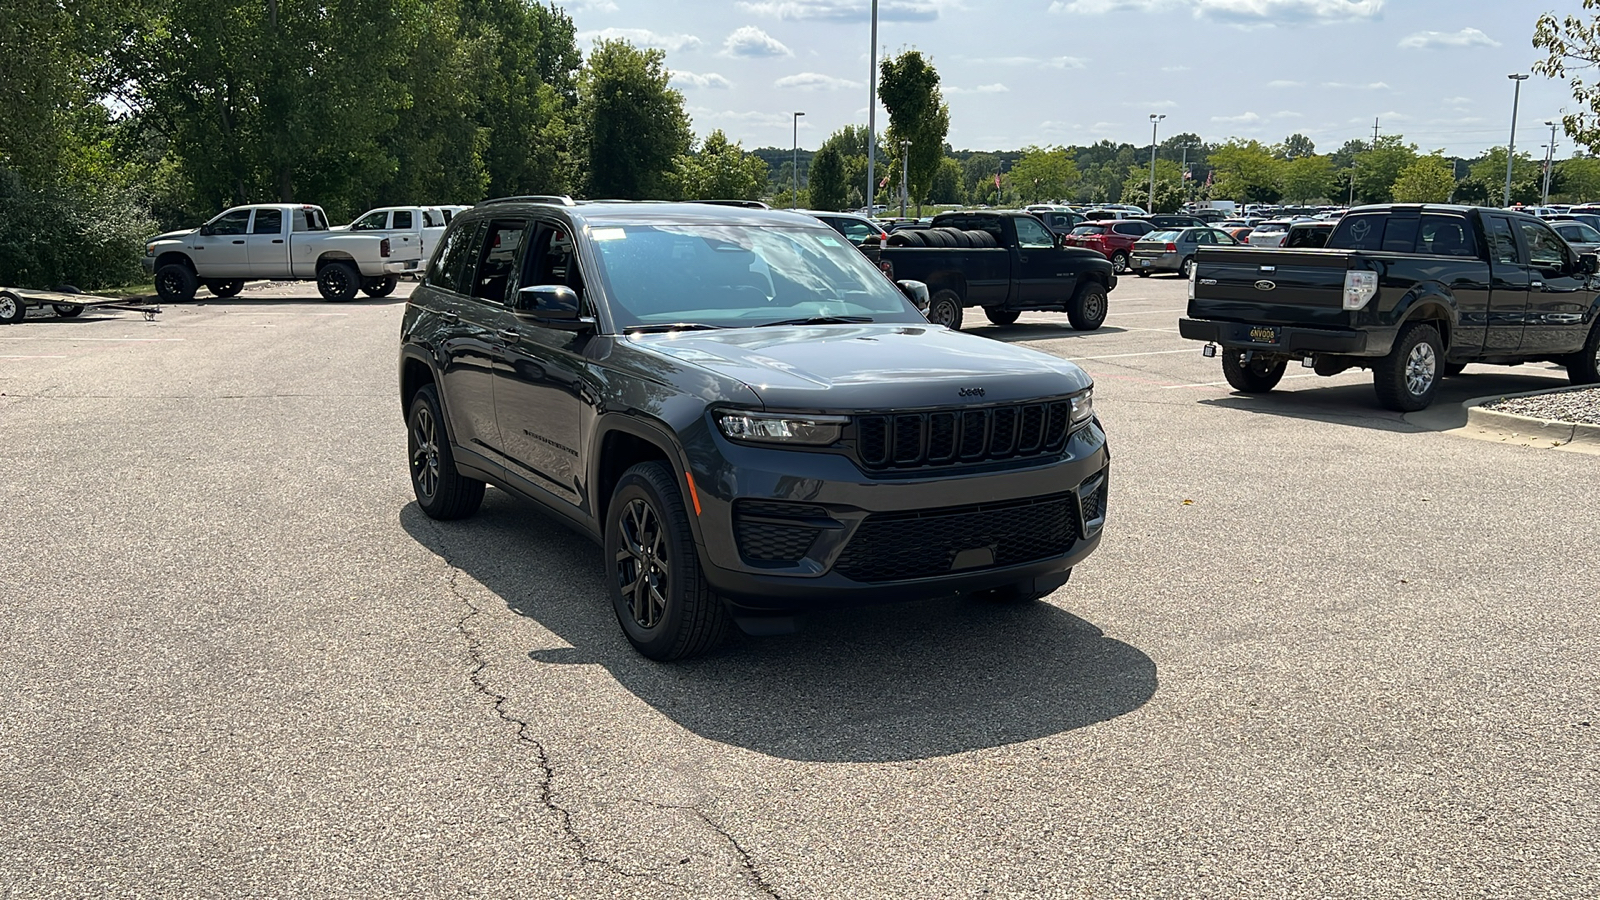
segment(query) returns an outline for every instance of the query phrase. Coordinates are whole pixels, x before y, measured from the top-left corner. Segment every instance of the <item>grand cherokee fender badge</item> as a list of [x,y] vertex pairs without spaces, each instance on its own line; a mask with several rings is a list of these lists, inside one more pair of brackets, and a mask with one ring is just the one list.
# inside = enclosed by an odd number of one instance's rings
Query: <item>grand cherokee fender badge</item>
[[1259,280],[1255,282],[1254,287],[1260,291],[1270,291],[1275,290],[1277,286],[1273,281],[1267,280]]
[[960,388],[957,394],[961,397],[981,397],[985,395],[985,389],[981,387]]

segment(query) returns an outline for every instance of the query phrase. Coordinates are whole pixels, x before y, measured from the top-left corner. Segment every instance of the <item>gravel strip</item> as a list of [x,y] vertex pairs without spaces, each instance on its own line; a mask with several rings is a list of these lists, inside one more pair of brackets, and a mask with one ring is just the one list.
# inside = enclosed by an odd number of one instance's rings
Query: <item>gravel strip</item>
[[1482,404],[1483,408],[1534,418],[1568,423],[1600,425],[1600,386],[1586,389],[1533,396],[1503,399]]

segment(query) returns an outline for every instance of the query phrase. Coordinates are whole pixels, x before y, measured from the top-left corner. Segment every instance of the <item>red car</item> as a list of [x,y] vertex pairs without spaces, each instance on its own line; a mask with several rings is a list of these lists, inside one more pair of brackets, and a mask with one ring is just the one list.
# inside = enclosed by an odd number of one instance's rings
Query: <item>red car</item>
[[1115,271],[1120,274],[1128,272],[1133,246],[1141,237],[1157,229],[1150,222],[1134,219],[1082,223],[1063,238],[1063,245],[1089,248],[1099,252],[1112,262]]

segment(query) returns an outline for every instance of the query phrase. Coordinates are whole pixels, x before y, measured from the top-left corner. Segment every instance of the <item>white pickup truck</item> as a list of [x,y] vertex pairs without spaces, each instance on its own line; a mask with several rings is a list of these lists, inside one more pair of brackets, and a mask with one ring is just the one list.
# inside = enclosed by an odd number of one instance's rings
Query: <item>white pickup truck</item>
[[346,226],[334,226],[331,230],[367,234],[378,234],[389,237],[393,243],[393,252],[398,257],[419,256],[417,268],[402,274],[419,278],[446,228],[447,219],[439,207],[420,207],[400,206],[374,209],[365,213]]
[[146,271],[154,274],[157,291],[166,302],[190,301],[201,284],[218,297],[236,296],[248,279],[315,280],[324,299],[335,301],[353,300],[358,290],[378,298],[393,292],[399,276],[426,263],[415,245],[398,254],[395,242],[382,235],[330,230],[321,207],[297,204],[265,204],[231,208],[196,229],[166,233],[148,241],[143,262]]

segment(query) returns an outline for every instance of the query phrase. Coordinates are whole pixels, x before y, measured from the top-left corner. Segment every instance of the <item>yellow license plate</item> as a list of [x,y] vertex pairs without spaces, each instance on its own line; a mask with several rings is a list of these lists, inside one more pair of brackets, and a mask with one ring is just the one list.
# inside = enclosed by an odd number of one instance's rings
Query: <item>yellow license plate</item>
[[1276,343],[1278,340],[1278,329],[1274,327],[1259,327],[1252,327],[1249,332],[1249,339],[1254,342],[1269,343]]

